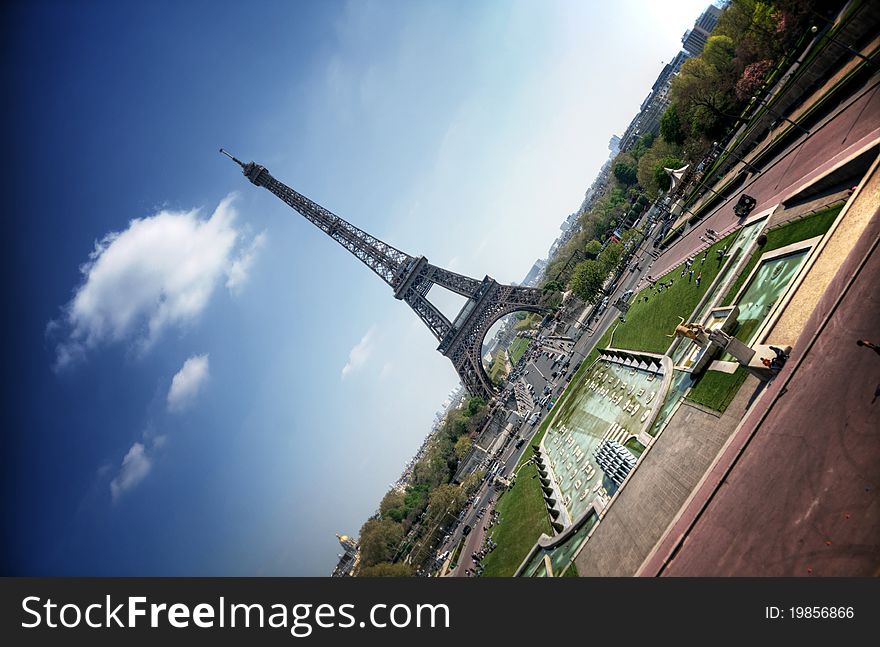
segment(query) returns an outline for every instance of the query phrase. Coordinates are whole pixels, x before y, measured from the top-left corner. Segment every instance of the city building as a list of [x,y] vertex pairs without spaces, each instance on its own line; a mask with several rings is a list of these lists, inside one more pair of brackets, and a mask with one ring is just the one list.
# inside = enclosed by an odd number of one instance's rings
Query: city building
[[612,157],[614,157],[620,152],[621,137],[613,134],[608,144],[608,148]]
[[530,270],[522,282],[522,285],[529,287],[534,286],[546,266],[546,261],[543,259],[537,259]]
[[700,54],[705,46],[721,15],[721,9],[711,4],[702,15],[697,20],[693,28],[685,32],[682,38],[683,49],[690,55],[693,56]]
[[690,55],[685,51],[679,51],[671,61],[664,66],[642,104],[638,113],[624,133],[621,143],[621,150],[629,150],[641,136],[647,133],[658,134],[661,117],[671,103],[670,92],[672,81],[678,73],[683,63]]
[[344,552],[339,555],[339,560],[332,573],[332,577],[345,577],[353,575],[359,563],[359,547],[356,541],[346,535],[341,535],[337,532],[336,536]]
[[671,88],[672,81],[678,73],[682,65],[687,58],[700,54],[714,29],[722,12],[717,6],[710,5],[696,21],[693,28],[687,31],[682,38],[683,50],[678,52],[669,63],[664,66],[642,104],[638,112],[620,138],[619,151],[629,151],[641,137],[648,133],[657,134],[662,116],[670,104],[669,92]]

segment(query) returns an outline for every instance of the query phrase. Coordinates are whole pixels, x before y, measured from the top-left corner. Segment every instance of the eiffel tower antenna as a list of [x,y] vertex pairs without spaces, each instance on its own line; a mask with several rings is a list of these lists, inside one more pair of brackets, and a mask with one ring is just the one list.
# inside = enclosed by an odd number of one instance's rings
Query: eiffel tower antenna
[[220,147],[219,151],[223,154],[230,158],[233,161],[243,168],[244,164],[239,160],[224,149]]

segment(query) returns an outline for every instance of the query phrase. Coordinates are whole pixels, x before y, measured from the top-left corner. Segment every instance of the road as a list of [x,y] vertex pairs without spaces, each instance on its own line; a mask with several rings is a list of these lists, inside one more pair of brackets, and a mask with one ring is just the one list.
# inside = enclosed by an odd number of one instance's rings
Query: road
[[[652,271],[653,276],[659,277],[679,265],[687,258],[701,252],[707,245],[699,239],[708,227],[723,236],[739,226],[742,222],[733,212],[733,206],[744,192],[758,200],[752,215],[770,208],[781,202],[800,187],[843,163],[849,157],[871,145],[880,131],[880,75],[876,75],[863,91],[812,129],[809,135],[804,135],[768,163],[759,167],[760,173],[750,178],[736,194],[687,231],[658,258]],[[826,160],[818,165],[816,159]]]

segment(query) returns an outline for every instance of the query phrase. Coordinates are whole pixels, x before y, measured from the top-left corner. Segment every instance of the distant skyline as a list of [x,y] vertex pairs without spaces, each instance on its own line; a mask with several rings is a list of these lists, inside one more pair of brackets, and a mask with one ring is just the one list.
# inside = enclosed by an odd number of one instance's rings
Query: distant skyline
[[[5,139],[10,168],[13,299],[10,405],[3,438],[4,573],[36,575],[329,575],[339,551],[334,532],[354,536],[417,449],[458,377],[421,321],[358,261],[266,191],[252,186],[217,148],[263,164],[280,180],[391,245],[463,274],[519,283],[559,234],[559,225],[579,204],[607,155],[609,138],[624,131],[662,68],[681,48],[681,36],[709,4],[701,2],[465,2],[39,3],[4,6],[3,75],[10,99]],[[436,299],[447,315],[456,313],[460,300]]]

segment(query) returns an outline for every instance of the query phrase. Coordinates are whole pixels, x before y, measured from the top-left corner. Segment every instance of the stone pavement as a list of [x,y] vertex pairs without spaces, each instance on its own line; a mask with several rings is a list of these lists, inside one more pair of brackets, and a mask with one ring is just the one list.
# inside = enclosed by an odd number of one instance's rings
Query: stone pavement
[[880,342],[880,256],[877,251],[880,234],[880,198],[875,191],[864,196],[874,206],[874,215],[812,312],[784,370],[767,388],[761,403],[750,412],[683,511],[639,571],[640,575],[689,576],[880,576],[880,355],[856,344],[857,338]]
[[759,383],[756,378],[749,377],[724,414],[684,401],[637,467],[575,560],[580,576],[633,576],[714,460],[718,452],[740,421]]

